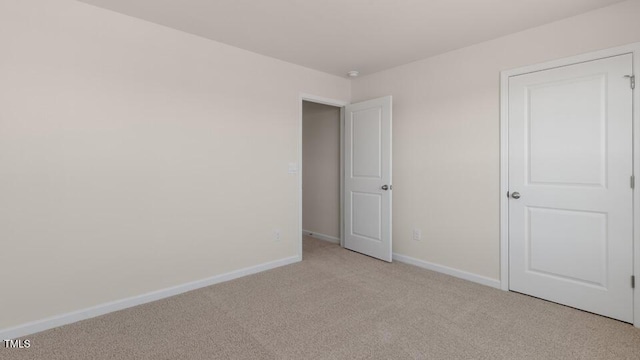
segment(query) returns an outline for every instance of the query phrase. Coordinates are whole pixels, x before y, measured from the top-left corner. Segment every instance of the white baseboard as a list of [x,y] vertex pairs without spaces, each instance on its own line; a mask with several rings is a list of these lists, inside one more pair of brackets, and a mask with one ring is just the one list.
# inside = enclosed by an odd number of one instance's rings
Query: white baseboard
[[340,243],[340,239],[336,237],[331,236],[319,233],[306,230],[302,230],[303,235],[312,237],[318,239],[338,244]]
[[501,288],[501,282],[498,280],[460,270],[437,264],[399,254],[393,253],[393,260],[420,267],[426,269],[442,273],[466,280],[487,286],[499,289]]
[[237,270],[207,278],[147,293],[98,305],[91,307],[47,318],[0,330],[0,339],[14,339],[46,330],[68,324],[139,305],[151,302],[176,295],[193,290],[268,270],[298,262],[301,260],[299,256],[294,256]]

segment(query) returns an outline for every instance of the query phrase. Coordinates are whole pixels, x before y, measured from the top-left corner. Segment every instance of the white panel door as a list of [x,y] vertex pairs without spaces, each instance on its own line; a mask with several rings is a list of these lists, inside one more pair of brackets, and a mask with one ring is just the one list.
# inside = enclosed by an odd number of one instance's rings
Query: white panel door
[[391,263],[392,260],[391,211],[392,194],[391,177],[391,153],[392,101],[391,96],[381,98],[349,105],[345,107],[345,153],[344,205],[345,211],[344,216],[345,232],[344,247]]
[[509,288],[516,291],[628,322],[633,322],[632,257],[632,190],[630,182],[632,173],[632,90],[627,75],[632,74],[632,54],[627,54],[511,77],[509,81],[509,239]]

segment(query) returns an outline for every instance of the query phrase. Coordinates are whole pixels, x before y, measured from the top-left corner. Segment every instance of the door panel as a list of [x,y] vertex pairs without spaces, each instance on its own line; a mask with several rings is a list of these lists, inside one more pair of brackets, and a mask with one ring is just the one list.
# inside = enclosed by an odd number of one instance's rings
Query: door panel
[[352,142],[351,150],[353,153],[353,160],[351,163],[351,173],[352,177],[381,178],[382,147],[381,140],[381,125],[382,116],[380,107],[352,112]]
[[[358,252],[390,262],[392,258],[391,213],[391,96],[345,106],[345,113],[345,201],[345,247]],[[387,190],[382,189],[384,185],[388,186]]]
[[625,75],[632,74],[632,54],[627,54],[511,77],[509,81],[509,181],[511,194],[518,191],[520,198],[511,198],[509,204],[509,288],[513,290],[629,322],[633,320],[633,293],[630,284],[632,269],[632,192],[630,185],[632,170],[632,91]]
[[607,241],[607,213],[527,207],[528,212],[527,227],[529,231],[527,235],[529,258],[529,265],[527,270],[533,273],[545,274],[552,277],[601,286],[606,286],[607,272],[607,261],[606,257]]
[[352,206],[353,210],[352,233],[357,236],[369,239],[374,241],[381,242],[382,238],[381,226],[382,222],[382,195],[380,194],[362,193],[353,191],[352,193]]
[[[529,143],[528,159],[530,164],[529,183],[535,184],[593,185],[604,186],[606,155],[606,118],[605,114],[606,86],[606,77],[602,74],[589,76],[531,86],[527,88],[529,107],[528,121]],[[570,101],[564,101],[568,95],[579,100],[580,104]]]

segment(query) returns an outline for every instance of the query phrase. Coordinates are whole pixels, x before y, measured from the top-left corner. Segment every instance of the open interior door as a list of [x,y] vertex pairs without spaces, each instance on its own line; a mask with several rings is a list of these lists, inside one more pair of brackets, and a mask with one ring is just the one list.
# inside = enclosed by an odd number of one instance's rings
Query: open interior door
[[344,181],[344,224],[345,232],[344,247],[388,262],[392,261],[392,148],[392,96],[380,98],[345,106]]

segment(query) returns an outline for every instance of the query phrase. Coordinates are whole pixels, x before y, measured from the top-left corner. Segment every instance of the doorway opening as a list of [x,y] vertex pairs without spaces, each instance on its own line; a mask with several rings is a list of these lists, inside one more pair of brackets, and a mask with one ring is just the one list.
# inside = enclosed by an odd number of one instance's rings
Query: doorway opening
[[[300,95],[299,165],[299,229],[300,239],[298,251],[301,261],[303,256],[303,238],[309,234],[313,237],[338,243],[344,248],[388,262],[392,262],[392,190],[392,153],[392,96],[387,96],[350,104],[308,95]],[[336,181],[336,165],[338,177]]]
[[302,154],[301,164],[302,198],[302,236],[326,241],[336,244],[341,244],[341,162],[341,107],[307,100],[302,100],[302,142],[301,146]]

